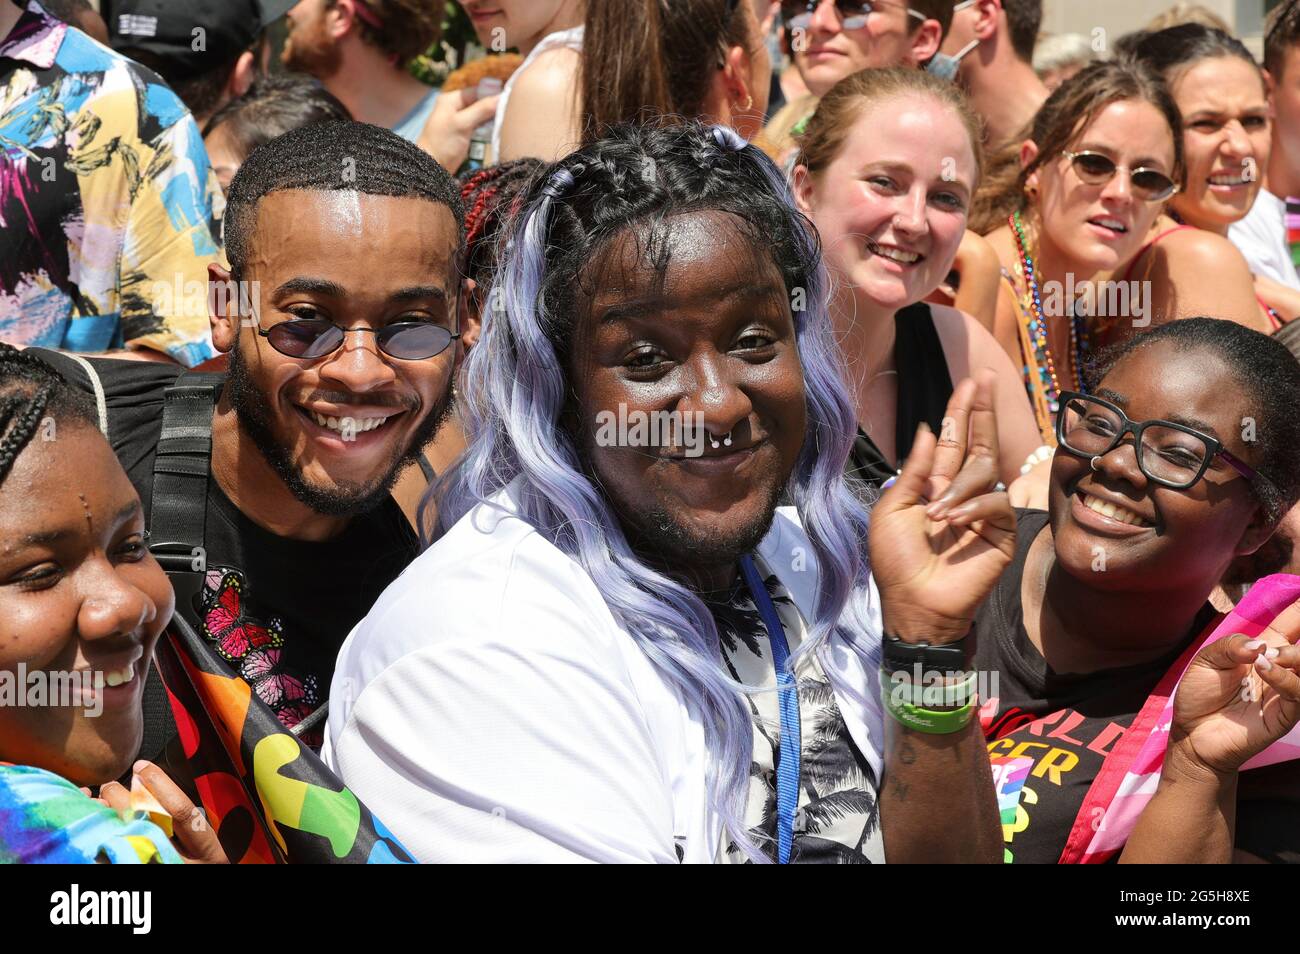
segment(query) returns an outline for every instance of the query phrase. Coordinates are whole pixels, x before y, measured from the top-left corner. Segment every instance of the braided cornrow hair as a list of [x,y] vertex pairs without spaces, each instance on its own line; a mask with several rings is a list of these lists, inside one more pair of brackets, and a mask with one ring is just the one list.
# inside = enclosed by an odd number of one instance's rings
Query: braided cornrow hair
[[34,355],[0,343],[0,484],[6,479],[18,457],[37,432],[46,416],[97,426],[96,416],[87,396],[71,387],[57,371]]
[[545,239],[547,274],[542,290],[547,315],[564,323],[551,330],[558,347],[567,347],[572,320],[579,310],[580,296],[594,292],[579,280],[586,264],[600,253],[608,240],[631,223],[699,209],[729,212],[737,217],[758,246],[768,250],[783,273],[787,289],[808,288],[808,257],[820,264],[820,249],[815,230],[776,196],[764,180],[761,165],[739,158],[750,145],[732,129],[689,121],[682,131],[657,135],[631,123],[613,127],[601,141],[555,163],[544,180],[535,178],[524,203],[531,206],[541,191],[563,196],[548,218]]
[[496,259],[495,246],[504,224],[514,212],[519,198],[534,174],[546,164],[535,158],[521,158],[468,173],[459,178],[461,198],[465,211],[465,259],[464,276],[473,280],[481,287],[489,283]]

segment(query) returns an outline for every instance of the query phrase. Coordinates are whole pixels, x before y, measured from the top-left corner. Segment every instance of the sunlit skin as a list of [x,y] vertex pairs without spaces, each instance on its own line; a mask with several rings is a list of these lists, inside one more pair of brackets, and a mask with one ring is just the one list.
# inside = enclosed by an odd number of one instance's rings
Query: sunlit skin
[[846,30],[832,0],[821,0],[814,11],[812,20],[805,31],[785,26],[787,40],[792,50],[795,64],[809,91],[821,97],[841,79],[864,69],[916,64],[928,58],[938,49],[939,37],[927,32],[918,45],[917,29],[921,22],[908,14],[903,0],[881,0],[862,28]]
[[1283,196],[1300,194],[1300,46],[1293,45],[1285,51],[1279,76],[1271,76],[1271,93],[1274,112],[1273,145],[1268,165],[1267,186],[1274,195]]
[[62,707],[0,706],[0,761],[41,767],[81,785],[96,785],[125,773],[138,751],[143,732],[140,699],[154,645],[173,612],[174,594],[165,574],[148,550],[144,539],[145,523],[138,497],[108,443],[92,426],[56,419],[51,441],[40,430],[19,456],[0,490],[0,621],[0,671],[15,673],[20,662],[29,672],[117,672],[130,665],[135,676],[118,687],[101,686],[102,709],[90,698]]
[[[892,312],[929,294],[947,275],[963,237],[976,175],[976,163],[967,129],[951,108],[922,95],[867,108],[855,121],[837,158],[815,178],[797,172],[798,200],[816,221],[829,264],[841,282],[851,286],[860,310]],[[921,256],[916,262],[903,263],[872,253],[867,240],[890,252]]]
[[581,3],[576,0],[458,0],[471,22],[479,41],[488,51],[501,52],[511,48],[519,48],[526,53],[544,37],[558,28],[556,24],[565,23],[573,17],[581,18]]
[[337,71],[341,58],[337,44],[332,41],[326,21],[327,0],[301,0],[286,13],[287,34],[281,53],[282,63],[289,69],[308,73],[318,77],[326,77]]
[[[591,465],[633,540],[653,562],[666,565],[704,589],[721,589],[734,577],[734,560],[761,539],[802,446],[806,422],[804,386],[789,298],[779,269],[728,213],[712,211],[673,215],[660,229],[670,263],[660,285],[657,273],[639,258],[636,232],[618,236],[583,279],[596,293],[574,336],[572,379],[577,392],[577,428]],[[708,433],[720,439],[730,433],[732,445],[714,448],[705,440],[703,456],[688,457],[686,447],[599,447],[595,441],[597,414],[604,409],[617,414],[620,403],[631,413],[677,412],[690,423],[698,412]],[[673,524],[673,533],[646,532],[647,522],[656,511]]]
[[[1131,434],[1124,443],[1103,457],[1096,471],[1089,460],[1059,451],[1054,457],[1049,488],[1050,532],[1037,538],[1026,563],[1024,596],[1032,639],[1040,633],[1045,653],[1057,671],[1087,671],[1107,665],[1133,664],[1157,656],[1187,635],[1187,628],[1233,558],[1258,548],[1272,531],[1248,482],[1221,457],[1214,457],[1204,477],[1187,490],[1174,490],[1148,480],[1138,469]],[[1159,419],[1185,424],[1222,441],[1228,451],[1254,468],[1261,467],[1256,446],[1242,439],[1243,421],[1256,413],[1236,377],[1218,355],[1202,349],[1181,350],[1163,341],[1128,356],[1101,381],[1093,393],[1121,407],[1132,421]],[[1129,509],[1142,519],[1141,525],[1127,525],[1083,507],[1084,493]],[[1089,638],[1054,642],[1051,634],[1061,628]],[[1040,618],[1036,608],[1045,600],[1050,605]]]
[[[454,329],[456,283],[452,266],[459,230],[445,205],[418,198],[291,190],[271,193],[258,203],[248,265],[239,278],[260,293],[258,317],[264,330],[292,318],[325,317],[343,327],[377,329],[398,321],[433,321]],[[237,347],[269,414],[274,441],[287,450],[305,484],[329,492],[352,492],[380,485],[415,439],[421,423],[447,395],[459,351],[454,343],[434,359],[404,360],[382,354],[371,332],[350,333],[336,352],[311,361],[277,353],[252,321],[243,322],[232,313],[213,316],[213,342],[222,353]],[[225,392],[214,416],[214,473],[223,490],[249,518],[279,534],[300,539],[325,539],[340,531],[350,517],[320,515],[292,495],[241,426]],[[311,412],[361,423],[371,418],[388,417],[379,428],[356,432],[350,440],[316,422]],[[209,272],[218,281],[228,276],[214,265]]]
[[[1027,185],[1037,199],[1031,200],[1039,226],[1037,256],[1044,272],[1058,272],[1039,277],[1063,280],[1065,272],[1074,271],[1076,281],[1123,267],[1137,253],[1161,209],[1160,203],[1146,201],[1134,195],[1129,177],[1122,170],[1104,184],[1090,185],[1081,180],[1065,156],[1050,157],[1028,178]],[[1097,151],[1130,170],[1141,167],[1155,170],[1173,178],[1174,148],[1171,129],[1158,109],[1142,99],[1112,102],[1099,113],[1091,125],[1074,138],[1069,146],[1070,152]],[[1028,162],[1038,151],[1031,141],[1022,148],[1022,162]],[[1111,228],[1101,223],[1110,219],[1123,228]]]
[[1229,225],[1247,215],[1261,187],[1263,175],[1268,166],[1271,144],[1271,122],[1264,84],[1257,67],[1236,57],[1218,57],[1199,61],[1173,79],[1171,90],[1183,118],[1187,178],[1185,187],[1172,201],[1173,208],[1186,223],[1225,235]]
[[204,143],[211,164],[223,191],[228,191],[229,186],[245,157],[237,150],[235,144],[225,132],[222,126],[218,126],[205,136]]

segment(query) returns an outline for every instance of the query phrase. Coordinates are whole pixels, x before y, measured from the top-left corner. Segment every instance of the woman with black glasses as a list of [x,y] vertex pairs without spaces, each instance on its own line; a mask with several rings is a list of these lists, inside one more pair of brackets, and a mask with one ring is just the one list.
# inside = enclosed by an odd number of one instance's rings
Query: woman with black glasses
[[[1176,700],[1165,765],[1182,781],[1172,814],[1205,819],[1207,799],[1223,797],[1225,836],[1175,847],[1212,853],[1232,844],[1234,805],[1292,770],[1289,764],[1248,772],[1237,790],[1236,769],[1291,727],[1300,702],[1296,652],[1285,644],[1300,638],[1300,611],[1277,645],[1252,644],[1242,636],[1201,648],[1220,619],[1207,599],[1233,558],[1259,549],[1300,494],[1300,364],[1276,341],[1230,322],[1196,318],[1159,327],[1104,355],[1091,394],[1062,393],[1047,512],[1021,511],[1016,556],[978,615],[976,667],[986,678],[982,719],[992,758],[1008,862],[1103,861],[1123,848],[1134,814],[1112,811],[1122,780],[1141,747],[1162,737],[1153,730],[1176,681],[1189,672]],[[1278,823],[1243,846],[1253,855],[1276,855],[1282,845],[1300,842],[1300,827]],[[1170,829],[1168,796],[1152,801],[1156,828]],[[1150,832],[1143,827],[1142,860],[1154,860]],[[1249,704],[1243,695],[1247,685],[1259,691]]]

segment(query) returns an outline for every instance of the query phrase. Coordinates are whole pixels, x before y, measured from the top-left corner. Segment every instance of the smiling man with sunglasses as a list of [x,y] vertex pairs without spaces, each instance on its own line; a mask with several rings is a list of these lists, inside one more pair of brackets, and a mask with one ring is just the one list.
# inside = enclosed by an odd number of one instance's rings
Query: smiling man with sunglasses
[[863,69],[896,66],[919,66],[934,57],[952,20],[954,0],[781,0],[780,11],[786,39],[801,77],[811,93],[820,97],[842,79]]
[[[149,512],[150,544],[177,588],[177,606],[286,726],[303,728],[304,742],[320,744],[319,720],[339,647],[349,631],[418,551],[414,532],[389,493],[396,477],[431,439],[450,411],[451,383],[459,359],[456,268],[463,220],[458,191],[447,173],[418,147],[379,127],[350,122],[310,125],[272,141],[251,154],[230,186],[224,233],[231,272],[211,266],[211,327],[214,346],[230,358],[225,377],[178,376],[180,369],[106,360],[79,365],[64,355],[40,352],[70,380],[99,393],[110,440]],[[155,756],[170,734],[168,724],[147,719],[144,755]],[[146,715],[152,695],[160,711],[167,709],[155,678],[146,691]]]

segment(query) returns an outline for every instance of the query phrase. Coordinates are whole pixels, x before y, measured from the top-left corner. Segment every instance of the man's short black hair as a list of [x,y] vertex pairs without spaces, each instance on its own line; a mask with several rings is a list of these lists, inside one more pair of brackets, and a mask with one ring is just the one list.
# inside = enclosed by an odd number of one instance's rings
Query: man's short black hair
[[1036,42],[1040,29],[1042,17],[1042,0],[1003,0],[1003,6],[1006,16],[1013,50],[1019,59],[1027,63],[1031,63]]
[[234,272],[246,268],[258,201],[271,193],[290,190],[325,191],[353,191],[368,195],[418,198],[442,204],[450,210],[457,225],[458,245],[463,231],[463,212],[458,187],[449,174],[424,150],[387,129],[370,124],[350,121],[318,123],[292,130],[255,149],[242,164],[230,185],[224,222],[226,253]]

